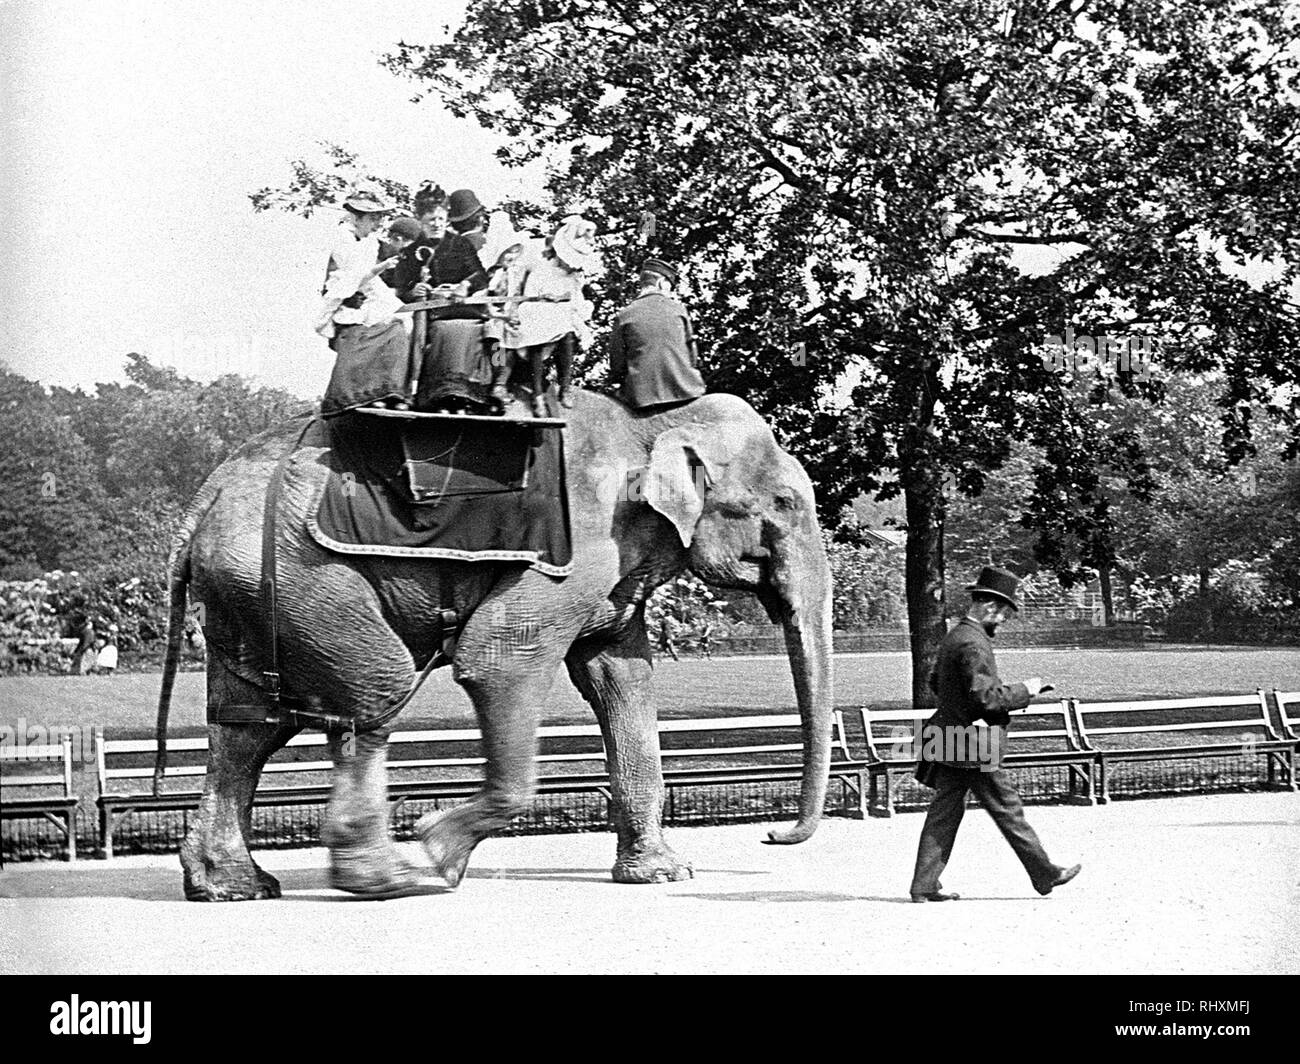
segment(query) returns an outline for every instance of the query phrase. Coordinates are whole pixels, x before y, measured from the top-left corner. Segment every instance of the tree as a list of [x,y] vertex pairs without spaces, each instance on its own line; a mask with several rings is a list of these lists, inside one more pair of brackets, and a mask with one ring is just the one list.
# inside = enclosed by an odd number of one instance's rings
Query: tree
[[49,569],[72,568],[99,557],[104,546],[98,519],[104,504],[104,491],[90,451],[66,418],[60,416],[42,386],[0,367],[0,414],[6,427],[0,445],[0,537],[0,579],[30,579]]
[[[550,192],[558,205],[584,204],[613,238],[611,288],[627,294],[629,266],[650,249],[686,264],[712,386],[750,398],[812,470],[831,515],[862,491],[902,491],[908,521],[907,586],[917,704],[930,700],[923,680],[943,627],[945,470],[974,495],[1020,433],[1073,451],[1052,461],[1068,485],[1091,463],[1089,432],[1061,430],[1076,412],[1037,353],[1044,335],[1070,324],[1091,335],[1119,332],[1156,336],[1170,371],[1223,368],[1236,402],[1300,380],[1295,309],[1284,294],[1296,277],[1297,214],[1295,13],[1283,3],[1252,0],[1037,0],[996,9],[981,0],[836,0],[816,6],[796,0],[689,0],[666,7],[637,0],[501,0],[471,5],[464,25],[446,42],[398,45],[387,62],[464,115],[511,138],[503,162],[550,161]],[[1255,287],[1222,267],[1255,256],[1284,259],[1272,281]],[[1035,245],[1064,251],[1047,272],[1023,272],[1011,251]],[[837,410],[833,394],[851,368],[858,377],[850,410]],[[657,218],[653,242],[642,244],[637,220],[648,210]],[[1244,447],[1244,423],[1230,425],[1230,446]]]

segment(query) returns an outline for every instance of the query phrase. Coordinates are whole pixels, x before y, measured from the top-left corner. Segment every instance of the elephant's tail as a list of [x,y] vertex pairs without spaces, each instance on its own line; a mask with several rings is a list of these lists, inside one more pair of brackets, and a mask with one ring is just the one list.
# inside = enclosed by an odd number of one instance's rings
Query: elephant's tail
[[[190,549],[193,535],[202,519],[211,508],[220,492],[218,488],[210,497],[203,491],[185,512],[180,527],[174,537],[168,563],[169,611],[167,646],[157,712],[156,735],[156,754],[153,781],[154,795],[160,794],[167,766],[167,737],[170,706],[186,625],[187,593],[190,576]],[[200,616],[201,626],[206,619]]]

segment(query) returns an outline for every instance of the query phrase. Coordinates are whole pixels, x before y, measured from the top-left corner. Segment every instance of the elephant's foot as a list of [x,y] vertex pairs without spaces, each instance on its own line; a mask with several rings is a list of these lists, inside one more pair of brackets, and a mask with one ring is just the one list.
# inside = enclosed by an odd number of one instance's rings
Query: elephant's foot
[[429,812],[416,823],[416,832],[431,860],[434,869],[450,888],[455,889],[463,878],[476,842],[456,830],[449,815]]
[[340,847],[331,849],[329,879],[332,887],[358,895],[376,899],[396,897],[419,892],[421,871],[403,858],[392,844],[387,842],[364,847]]
[[198,846],[187,841],[181,848],[181,862],[183,871],[184,893],[187,900],[210,902],[259,900],[279,898],[281,894],[280,884],[276,878],[260,868],[247,853],[228,853],[222,856],[201,852]]
[[612,870],[612,877],[615,882],[637,884],[677,882],[693,878],[693,867],[678,857],[666,844],[661,843],[656,846],[639,850],[620,853]]

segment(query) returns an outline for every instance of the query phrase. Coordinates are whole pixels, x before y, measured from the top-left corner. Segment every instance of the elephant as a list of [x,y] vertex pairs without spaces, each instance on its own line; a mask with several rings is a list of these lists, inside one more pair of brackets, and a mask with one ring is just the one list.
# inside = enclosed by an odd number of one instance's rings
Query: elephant
[[[277,510],[278,664],[285,688],[343,718],[366,707],[369,726],[330,735],[331,793],[321,821],[331,886],[359,895],[382,898],[413,892],[428,870],[405,858],[389,834],[384,750],[392,722],[373,709],[394,706],[436,656],[439,612],[450,601],[465,620],[451,657],[452,676],[473,701],[482,736],[485,776],[480,793],[461,805],[422,817],[415,828],[433,869],[451,889],[460,884],[475,846],[530,807],[534,791],[537,718],[562,664],[597,718],[605,746],[617,847],[612,879],[628,884],[690,879],[693,867],[668,846],[661,827],[664,790],[644,607],[654,589],[688,569],[713,586],[754,592],[784,633],[802,725],[803,760],[797,822],[765,840],[788,845],[809,839],[819,822],[828,783],[832,716],[831,581],[811,480],[750,405],[731,394],[709,394],[673,408],[641,413],[596,392],[575,389],[564,437],[574,566],[562,579],[521,563],[342,555],[319,546],[306,529],[307,511],[329,473],[324,448],[304,439],[292,453],[308,414],[275,426],[244,444],[208,477],[180,520],[169,560],[170,626],[158,712],[162,741],[190,596],[204,606],[208,703],[257,704],[269,655],[259,596],[263,511],[269,479],[284,455]],[[248,848],[252,800],[265,761],[300,729],[285,723],[208,723],[209,759],[199,811],[180,848],[185,894],[190,900],[244,900],[279,897],[278,881],[255,863]]]

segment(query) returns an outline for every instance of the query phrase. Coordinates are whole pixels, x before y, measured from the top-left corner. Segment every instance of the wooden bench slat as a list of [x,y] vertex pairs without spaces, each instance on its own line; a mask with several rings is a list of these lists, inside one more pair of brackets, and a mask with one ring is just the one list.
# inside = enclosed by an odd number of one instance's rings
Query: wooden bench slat
[[725,718],[668,720],[660,722],[658,729],[661,733],[666,732],[717,731],[754,729],[759,730],[782,727],[801,727],[802,721],[798,714],[737,717]]
[[1185,722],[1143,726],[1112,726],[1100,727],[1093,725],[1087,726],[1088,734],[1095,735],[1132,734],[1144,733],[1157,734],[1178,731],[1189,731],[1234,728],[1244,729],[1249,727],[1264,728],[1266,723],[1256,718],[1222,722]]
[[[99,741],[99,748],[106,755],[128,753],[157,753],[157,744],[155,740],[119,740],[105,739]],[[168,751],[206,751],[208,747],[207,737],[192,737],[188,738],[168,738]]]
[[50,761],[62,759],[64,751],[62,746],[42,745],[14,746],[0,746],[0,761],[20,763],[24,761]]
[[1090,713],[1105,712],[1126,712],[1159,711],[1171,709],[1206,709],[1248,706],[1259,708],[1261,704],[1260,695],[1214,696],[1201,698],[1144,700],[1112,702],[1091,702],[1075,701],[1076,712]]
[[0,778],[0,788],[11,789],[39,786],[61,786],[65,783],[63,775],[37,776],[23,776]]

